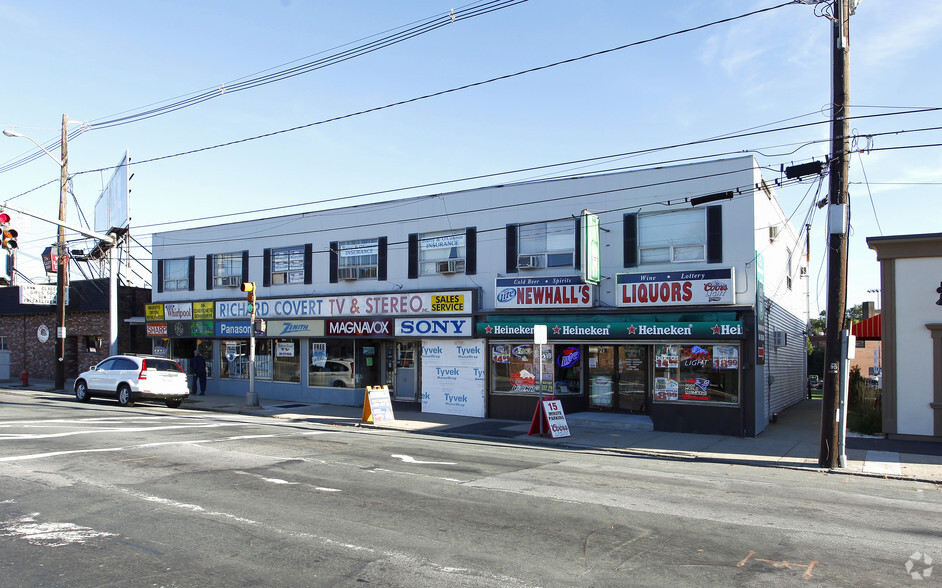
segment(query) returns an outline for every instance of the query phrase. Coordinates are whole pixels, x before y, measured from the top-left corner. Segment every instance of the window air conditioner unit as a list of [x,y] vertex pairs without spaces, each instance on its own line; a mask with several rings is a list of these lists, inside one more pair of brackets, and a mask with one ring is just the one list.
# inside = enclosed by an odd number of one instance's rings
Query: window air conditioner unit
[[785,347],[787,344],[787,333],[784,331],[773,331],[773,341],[774,347]]
[[344,268],[338,268],[338,275],[339,279],[348,280],[358,280],[358,267],[346,267]]
[[462,258],[461,260],[454,260],[440,261],[436,262],[436,272],[442,274],[451,274],[463,271],[465,266],[465,262]]
[[543,256],[539,255],[518,255],[517,266],[520,269],[538,269],[543,267]]
[[225,276],[223,277],[217,278],[218,285],[226,287],[237,287],[241,286],[242,282],[242,278],[239,276]]

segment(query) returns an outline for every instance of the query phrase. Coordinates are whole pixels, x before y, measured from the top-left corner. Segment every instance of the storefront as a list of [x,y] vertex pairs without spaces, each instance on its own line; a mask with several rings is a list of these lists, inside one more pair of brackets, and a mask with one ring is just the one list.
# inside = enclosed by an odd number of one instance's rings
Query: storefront
[[[422,345],[440,339],[447,349],[461,348],[473,334],[471,315],[475,294],[471,291],[448,291],[258,300],[256,317],[264,322],[264,328],[255,334],[255,386],[260,397],[359,406],[366,386],[387,385],[394,400],[420,403],[436,397],[434,393],[422,393]],[[206,358],[210,393],[244,395],[248,385],[250,329],[245,300],[155,304],[147,307],[148,333],[154,340],[154,351],[179,361],[186,370],[197,347]],[[480,412],[483,417],[483,386]]]
[[[562,400],[566,412],[605,411],[650,414],[656,430],[741,434],[743,413],[749,376],[744,374],[742,358],[753,350],[743,327],[751,314],[747,311],[640,314],[489,316],[477,323],[477,334],[487,338],[489,379],[488,386],[489,417],[523,419],[531,416],[540,391]],[[536,324],[547,325],[547,345],[535,345],[533,331]]]
[[[730,268],[620,274],[615,277],[616,309],[602,309],[594,304],[598,289],[575,276],[496,279],[495,312],[478,320],[476,333],[488,341],[488,398],[490,418],[529,419],[540,393],[551,394],[562,401],[566,412],[603,411],[648,414],[657,430],[743,435],[754,362],[742,358],[754,357],[752,308],[735,308],[735,272]],[[538,324],[547,326],[547,345],[534,344],[534,326]]]

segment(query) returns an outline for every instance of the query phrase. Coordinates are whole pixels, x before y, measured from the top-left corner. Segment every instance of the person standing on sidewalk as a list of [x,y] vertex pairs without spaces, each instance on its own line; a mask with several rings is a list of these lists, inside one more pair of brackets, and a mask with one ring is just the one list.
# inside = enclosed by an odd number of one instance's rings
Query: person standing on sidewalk
[[[195,375],[193,394],[205,395],[205,391],[207,378],[206,369],[206,362],[199,349],[197,348],[194,353],[194,357],[190,366],[190,373]],[[197,385],[196,380],[199,384],[199,391],[197,394]]]

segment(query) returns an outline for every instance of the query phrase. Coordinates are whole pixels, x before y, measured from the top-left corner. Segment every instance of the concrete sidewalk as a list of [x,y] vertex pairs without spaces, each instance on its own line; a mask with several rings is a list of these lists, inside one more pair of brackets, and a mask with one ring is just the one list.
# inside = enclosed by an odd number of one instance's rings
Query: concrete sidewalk
[[[817,466],[820,432],[820,400],[805,400],[787,409],[755,439],[711,435],[657,432],[643,426],[633,426],[631,416],[589,412],[566,415],[572,436],[558,439],[528,434],[529,422],[422,413],[417,406],[394,403],[395,421],[376,424],[361,422],[362,408],[262,399],[259,407],[246,407],[242,396],[207,395],[190,397],[180,409],[247,414],[298,421],[345,426],[357,426],[404,431],[412,433],[483,439],[529,445],[612,452],[652,458],[705,461],[755,466],[795,468],[826,472]],[[942,443],[901,441],[878,438],[848,437],[846,467],[831,472],[942,483]],[[35,381],[26,389],[11,382],[0,382],[0,388],[12,391],[53,392],[52,382]]]

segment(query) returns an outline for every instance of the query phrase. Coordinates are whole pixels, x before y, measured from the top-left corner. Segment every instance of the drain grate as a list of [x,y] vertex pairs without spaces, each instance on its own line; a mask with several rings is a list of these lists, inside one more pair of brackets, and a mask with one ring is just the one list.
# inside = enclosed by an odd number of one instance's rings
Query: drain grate
[[285,405],[278,405],[274,407],[277,408],[293,408],[309,406],[305,404],[287,404]]

